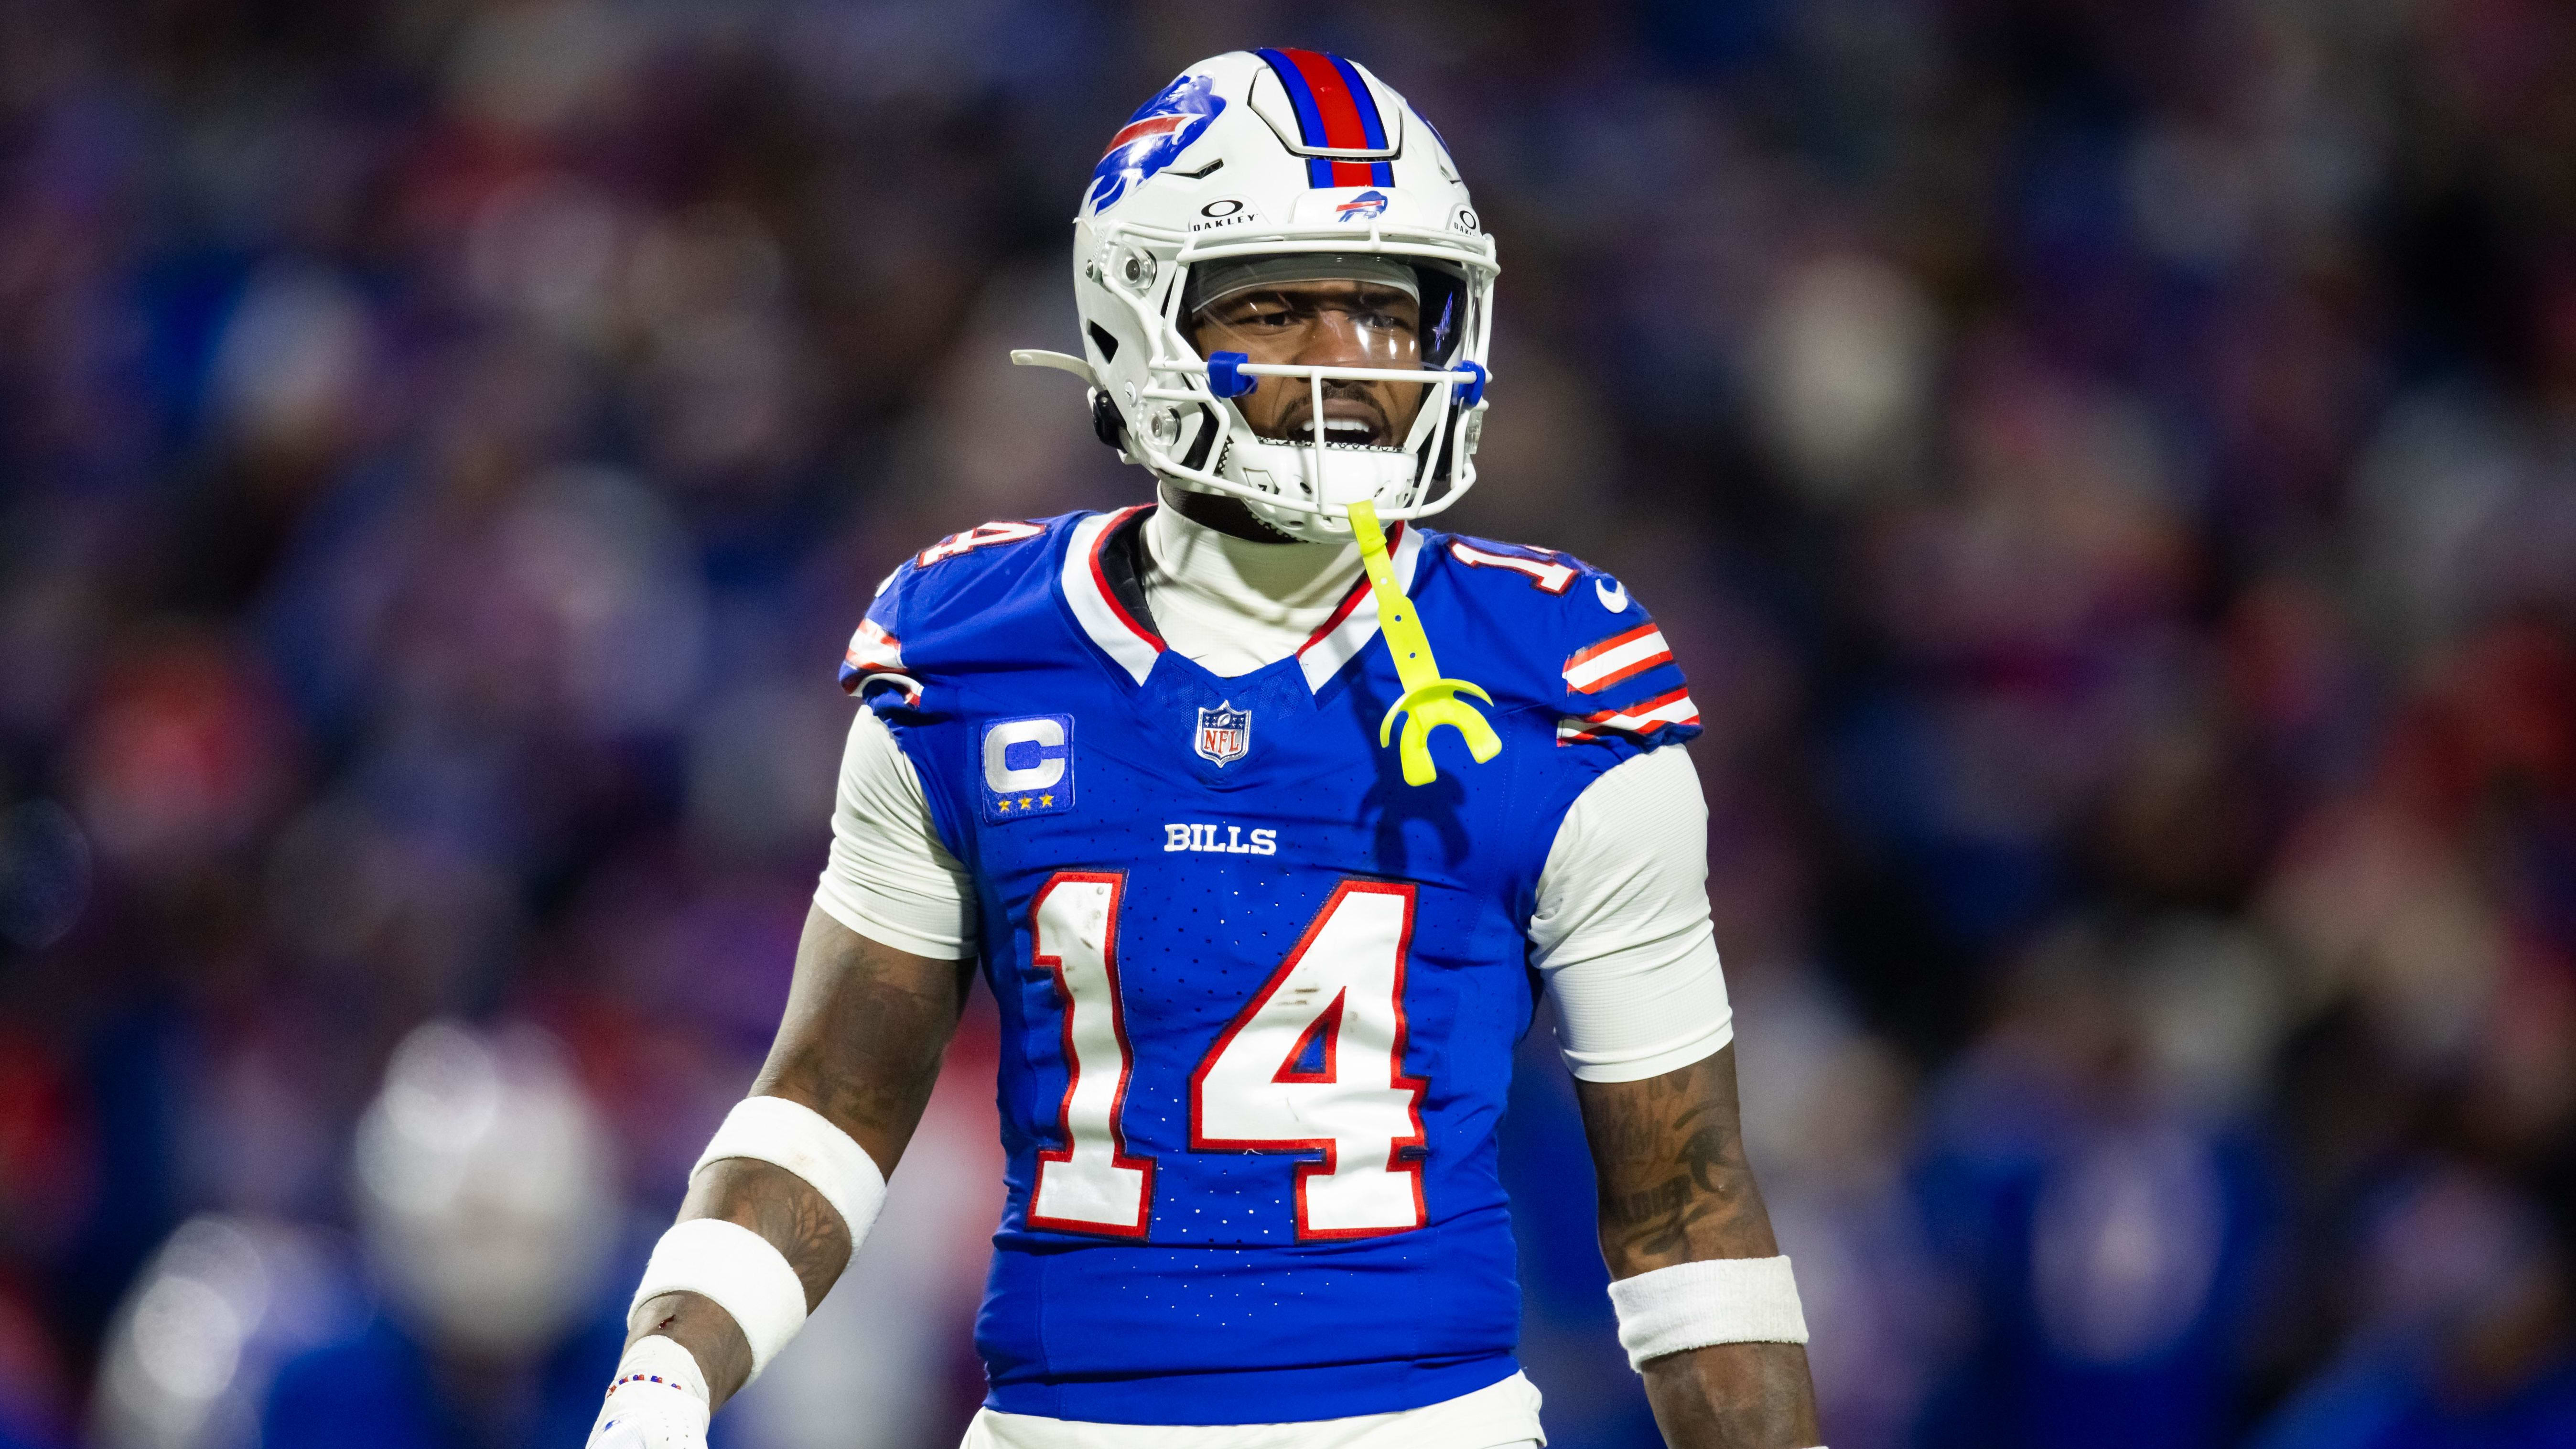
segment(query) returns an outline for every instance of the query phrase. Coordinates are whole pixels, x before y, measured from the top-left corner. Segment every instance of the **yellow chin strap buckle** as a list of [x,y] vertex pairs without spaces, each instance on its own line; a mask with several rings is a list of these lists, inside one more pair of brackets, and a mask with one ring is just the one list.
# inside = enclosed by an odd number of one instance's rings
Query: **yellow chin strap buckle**
[[1380,745],[1388,745],[1398,716],[1406,716],[1400,751],[1404,780],[1413,787],[1429,784],[1438,776],[1428,748],[1431,731],[1445,724],[1458,730],[1472,758],[1479,764],[1492,760],[1503,748],[1497,733],[1477,709],[1457,696],[1462,691],[1492,704],[1490,694],[1468,681],[1440,677],[1431,646],[1409,601],[1394,577],[1385,538],[1371,502],[1348,504],[1347,513],[1378,608],[1380,629],[1390,648],[1404,692],[1381,721]]

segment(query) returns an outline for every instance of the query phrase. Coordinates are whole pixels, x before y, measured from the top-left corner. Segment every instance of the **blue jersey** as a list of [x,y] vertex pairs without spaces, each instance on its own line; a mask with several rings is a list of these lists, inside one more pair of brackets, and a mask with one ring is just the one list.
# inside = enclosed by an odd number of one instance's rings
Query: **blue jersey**
[[1328,1418],[1418,1408],[1513,1374],[1519,1296],[1495,1145],[1514,1049],[1535,1009],[1526,933],[1542,868],[1564,813],[1589,782],[1630,755],[1698,733],[1697,716],[1661,634],[1616,581],[1563,555],[1399,528],[1392,560],[1446,672],[1488,689],[1503,753],[1477,766],[1449,730],[1435,739],[1436,782],[1408,787],[1378,725],[1401,691],[1364,581],[1294,657],[1226,679],[1163,647],[1134,580],[1143,508],[969,529],[908,560],[882,589],[844,660],[843,681],[878,709],[919,775],[939,836],[977,882],[983,969],[1003,1023],[998,1097],[1009,1189],[977,1335],[997,1411],[1109,1423],[1220,1424]]

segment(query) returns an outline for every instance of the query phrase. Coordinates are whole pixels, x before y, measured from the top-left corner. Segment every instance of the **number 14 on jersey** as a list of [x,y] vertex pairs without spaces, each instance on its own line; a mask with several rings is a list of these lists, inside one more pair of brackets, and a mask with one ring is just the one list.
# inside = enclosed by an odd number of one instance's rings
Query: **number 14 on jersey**
[[[1359,1237],[1411,1230],[1426,1222],[1421,1162],[1406,1152],[1425,1142],[1419,1108],[1427,1083],[1401,1074],[1407,1034],[1402,995],[1415,906],[1413,885],[1348,879],[1338,885],[1286,958],[1216,1040],[1189,1079],[1190,1145],[1194,1152],[1321,1154],[1294,1171],[1295,1222],[1299,1239]],[[1155,1160],[1128,1153],[1121,1115],[1135,1059],[1128,1043],[1118,977],[1118,924],[1125,879],[1120,873],[1060,872],[1037,891],[1030,906],[1034,964],[1053,975],[1062,1012],[1062,1045],[1068,1080],[1058,1115],[1062,1146],[1041,1151],[1028,1219],[1033,1227],[1142,1238],[1150,1225]]]

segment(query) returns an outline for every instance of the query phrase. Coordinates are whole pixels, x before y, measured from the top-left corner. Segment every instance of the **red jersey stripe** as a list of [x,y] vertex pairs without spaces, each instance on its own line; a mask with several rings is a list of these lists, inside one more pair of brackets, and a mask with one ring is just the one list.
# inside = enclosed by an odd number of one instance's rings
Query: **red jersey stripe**
[[1577,651],[1567,659],[1565,667],[1569,672],[1590,660],[1656,632],[1659,626],[1650,622],[1602,640]]

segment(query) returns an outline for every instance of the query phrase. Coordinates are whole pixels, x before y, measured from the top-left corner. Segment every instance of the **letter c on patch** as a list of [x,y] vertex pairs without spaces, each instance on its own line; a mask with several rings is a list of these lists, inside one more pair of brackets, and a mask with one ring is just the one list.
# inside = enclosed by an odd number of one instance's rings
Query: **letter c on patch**
[[1064,726],[1057,718],[1043,716],[1003,722],[988,729],[983,744],[982,758],[984,778],[989,789],[999,794],[1046,790],[1057,785],[1066,776],[1069,753]]

